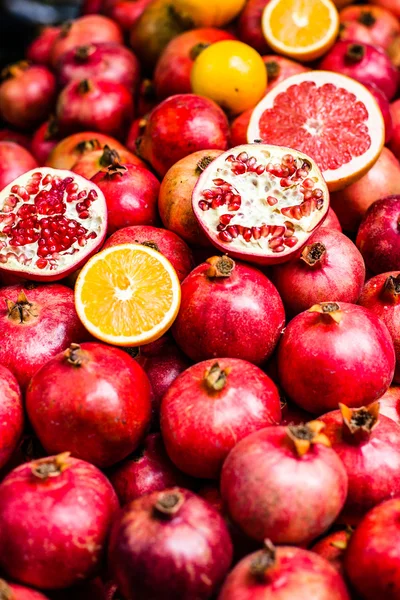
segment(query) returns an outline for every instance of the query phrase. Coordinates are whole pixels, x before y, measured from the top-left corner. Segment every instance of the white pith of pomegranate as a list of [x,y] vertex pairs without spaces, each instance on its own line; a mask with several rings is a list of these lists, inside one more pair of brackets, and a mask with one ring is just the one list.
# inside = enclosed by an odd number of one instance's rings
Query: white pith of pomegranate
[[76,269],[92,255],[101,245],[105,237],[107,225],[107,209],[104,195],[94,183],[70,171],[43,167],[27,172],[9,184],[0,192],[0,270],[6,270],[27,279],[53,281],[60,279]]
[[329,192],[321,173],[315,162],[303,153],[285,147],[262,144],[245,144],[231,149],[218,157],[203,171],[193,192],[192,201],[193,211],[205,233],[216,247],[232,256],[260,264],[270,264],[284,262],[307,242],[314,229],[322,223],[329,208]]

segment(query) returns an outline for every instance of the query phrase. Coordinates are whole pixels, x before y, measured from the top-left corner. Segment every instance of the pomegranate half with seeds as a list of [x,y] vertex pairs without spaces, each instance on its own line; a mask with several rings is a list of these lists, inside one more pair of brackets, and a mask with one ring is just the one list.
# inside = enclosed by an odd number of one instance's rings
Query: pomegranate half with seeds
[[107,226],[107,209],[104,195],[95,184],[76,174],[66,170],[58,170],[46,167],[32,170],[20,176],[3,189],[0,195],[0,269],[27,279],[39,281],[55,281],[67,276],[85,262],[101,245],[105,237]]
[[206,235],[216,247],[234,257],[260,264],[271,264],[285,262],[300,248],[305,244],[312,233],[323,221],[329,209],[329,192],[319,169],[313,160],[303,153],[284,147],[261,144],[244,144],[231,149],[215,159],[202,173],[193,192],[192,201],[193,211]]

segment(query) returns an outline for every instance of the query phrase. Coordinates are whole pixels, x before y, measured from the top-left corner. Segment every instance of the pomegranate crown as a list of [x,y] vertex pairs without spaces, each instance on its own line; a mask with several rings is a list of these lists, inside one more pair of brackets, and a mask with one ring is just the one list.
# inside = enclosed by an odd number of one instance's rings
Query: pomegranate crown
[[287,436],[292,443],[297,454],[300,457],[304,456],[310,449],[313,445],[320,444],[330,448],[331,445],[329,439],[322,431],[326,425],[321,421],[314,420],[316,421],[311,421],[305,424],[293,426],[289,425],[287,428]]

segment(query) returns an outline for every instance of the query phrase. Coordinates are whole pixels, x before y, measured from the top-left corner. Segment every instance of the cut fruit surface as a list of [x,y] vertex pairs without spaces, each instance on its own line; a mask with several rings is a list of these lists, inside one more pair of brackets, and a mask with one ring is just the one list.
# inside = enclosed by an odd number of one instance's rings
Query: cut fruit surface
[[382,114],[373,96],[363,85],[348,77],[327,71],[312,71],[295,75],[283,81],[267,94],[255,108],[248,127],[247,138],[250,143],[257,140],[270,144],[284,145],[306,153],[315,160],[321,170],[330,190],[335,191],[344,187],[357,180],[369,170],[378,158],[384,144],[385,134],[385,127]]
[[169,261],[160,253],[149,247],[138,244],[123,244],[118,246],[114,246],[100,252],[87,262],[78,277],[75,288],[75,302],[78,315],[84,325],[93,336],[110,344],[122,346],[137,346],[151,342],[162,336],[169,328],[177,315],[180,304],[180,284],[176,273]]
[[264,36],[269,46],[277,52],[299,60],[310,61],[321,57],[335,42],[339,29],[339,15],[337,9],[331,0],[271,0],[265,7],[262,18],[262,28]]

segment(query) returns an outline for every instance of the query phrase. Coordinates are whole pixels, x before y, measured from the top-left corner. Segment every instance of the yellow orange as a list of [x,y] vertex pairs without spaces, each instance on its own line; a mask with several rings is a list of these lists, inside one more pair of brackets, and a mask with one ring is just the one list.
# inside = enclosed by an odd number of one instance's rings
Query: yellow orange
[[195,23],[196,27],[220,27],[225,25],[232,21],[240,12],[244,6],[247,0],[173,0],[170,4],[180,13],[191,19]]

